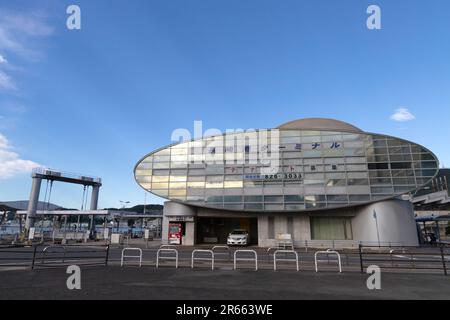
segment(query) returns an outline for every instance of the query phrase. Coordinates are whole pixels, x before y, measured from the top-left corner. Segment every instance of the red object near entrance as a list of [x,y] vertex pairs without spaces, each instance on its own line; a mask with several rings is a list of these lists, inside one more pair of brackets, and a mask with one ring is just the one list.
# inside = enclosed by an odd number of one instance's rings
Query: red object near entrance
[[175,244],[179,245],[181,244],[182,232],[182,224],[178,223],[170,223],[169,225],[169,229],[168,236],[169,244]]

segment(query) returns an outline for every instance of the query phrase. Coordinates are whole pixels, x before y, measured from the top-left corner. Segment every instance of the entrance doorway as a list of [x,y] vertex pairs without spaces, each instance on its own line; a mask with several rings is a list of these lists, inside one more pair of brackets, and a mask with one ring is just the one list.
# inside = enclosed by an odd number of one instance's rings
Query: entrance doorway
[[196,243],[201,244],[209,243],[214,244],[226,244],[228,235],[233,229],[246,229],[249,233],[249,244],[256,245],[258,244],[257,218],[215,218],[201,217],[197,219],[197,228]]

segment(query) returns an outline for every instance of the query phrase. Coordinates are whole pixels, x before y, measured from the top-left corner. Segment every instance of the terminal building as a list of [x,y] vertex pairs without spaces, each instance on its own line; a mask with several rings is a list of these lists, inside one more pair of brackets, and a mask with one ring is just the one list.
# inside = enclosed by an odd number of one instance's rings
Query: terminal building
[[344,242],[391,243],[406,245],[418,245],[418,235],[411,198],[417,190],[428,184],[438,173],[439,163],[435,155],[425,147],[409,141],[381,134],[368,133],[350,124],[333,119],[312,118],[291,121],[276,128],[235,132],[185,141],[168,146],[147,154],[136,165],[134,171],[136,181],[143,189],[168,200],[164,205],[162,239],[167,242],[170,226],[176,225],[181,227],[182,239],[181,244],[188,245],[207,243],[225,244],[228,233],[234,229],[245,229],[249,232],[251,244],[267,247],[274,246],[278,235],[290,234],[294,242],[339,240]]

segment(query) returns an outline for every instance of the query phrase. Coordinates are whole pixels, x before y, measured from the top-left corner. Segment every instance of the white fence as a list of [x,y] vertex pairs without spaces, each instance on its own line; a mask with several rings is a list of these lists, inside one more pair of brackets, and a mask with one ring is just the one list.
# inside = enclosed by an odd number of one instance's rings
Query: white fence
[[[142,265],[142,250],[139,248],[125,248],[122,250],[121,261],[121,266],[123,266],[124,262],[124,258],[139,258],[139,267],[143,266]],[[126,253],[128,251],[136,251],[140,254],[136,255],[125,255],[125,251]]]
[[[210,261],[212,270],[214,270],[214,252],[211,250],[207,250],[197,249],[192,251],[191,260],[191,268],[194,268],[194,261]],[[211,255],[211,257],[210,258],[204,257],[195,257],[196,252],[197,253],[202,254],[206,253]]]
[[[175,267],[178,268],[178,252],[176,249],[162,248],[161,250],[161,248],[157,250],[156,268],[159,268],[159,261],[162,260],[175,260]],[[160,256],[161,253],[172,253],[175,255],[173,256]]]
[[[254,261],[255,263],[255,271],[259,270],[258,269],[258,256],[255,250],[236,250],[234,253],[234,270],[236,270],[237,266],[237,261]],[[237,258],[237,255],[240,253],[250,253],[254,255],[254,258]]]
[[323,262],[327,261],[328,262],[330,260],[318,260],[317,257],[319,255],[327,255],[328,258],[328,255],[336,255],[338,260],[339,272],[342,273],[342,267],[340,254],[336,251],[334,251],[329,249],[325,251],[319,251],[315,252],[314,256],[315,264],[315,271],[318,272],[318,262]]

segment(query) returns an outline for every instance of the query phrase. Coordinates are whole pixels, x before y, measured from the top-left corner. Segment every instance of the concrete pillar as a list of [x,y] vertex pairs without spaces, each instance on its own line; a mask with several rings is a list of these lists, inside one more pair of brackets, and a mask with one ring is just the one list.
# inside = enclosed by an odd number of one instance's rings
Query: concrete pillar
[[183,245],[192,246],[195,244],[195,223],[193,222],[186,222],[185,225],[186,231],[185,229],[185,234],[184,241]]
[[37,177],[33,177],[32,180],[32,187],[29,200],[27,211],[27,215],[26,220],[25,227],[26,233],[32,227],[34,227],[35,217],[37,209],[40,191],[41,186],[42,178]]
[[[91,211],[99,209],[98,208],[98,204],[99,192],[100,186],[93,186],[92,189],[91,197],[90,208]],[[94,215],[92,215],[90,221],[90,239],[93,239],[94,237],[95,224]]]
[[90,210],[97,210],[98,206],[99,191],[100,187],[101,186],[93,186],[92,188],[91,199],[90,206]]

